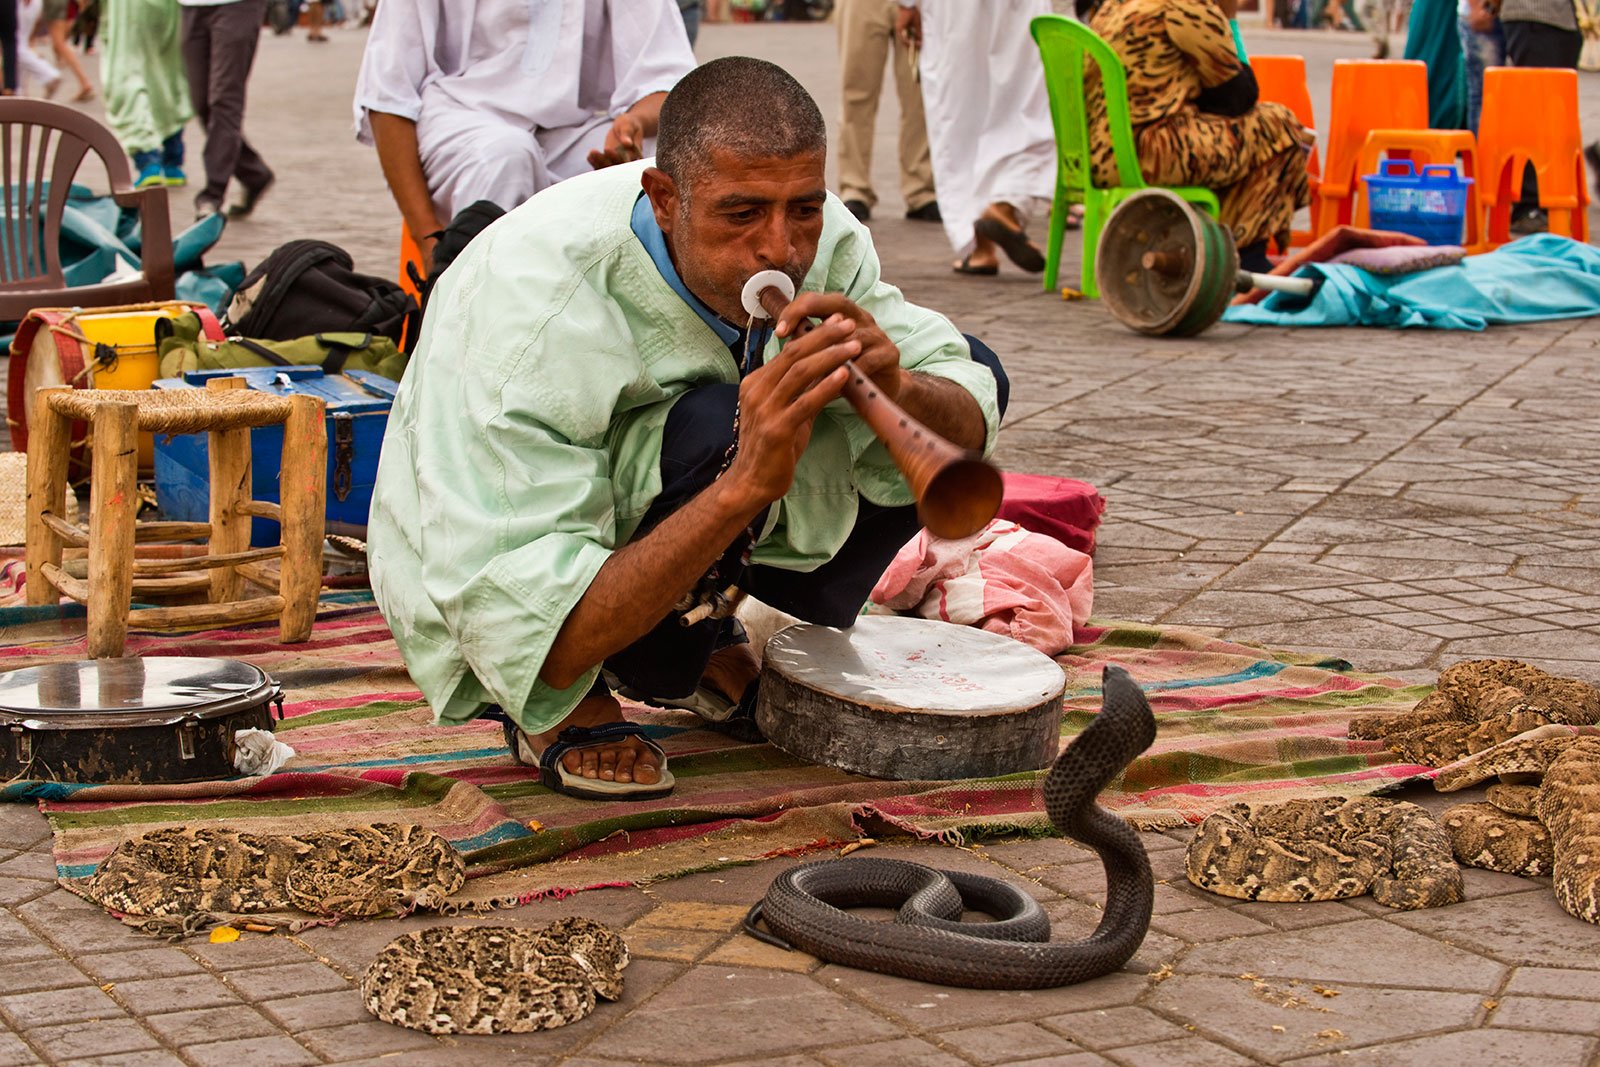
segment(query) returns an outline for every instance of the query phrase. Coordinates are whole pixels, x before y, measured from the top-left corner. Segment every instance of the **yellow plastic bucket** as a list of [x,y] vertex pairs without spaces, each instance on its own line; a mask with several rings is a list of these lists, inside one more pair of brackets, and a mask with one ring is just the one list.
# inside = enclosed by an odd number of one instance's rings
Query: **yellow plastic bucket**
[[[34,309],[19,329],[8,371],[8,417],[13,422],[13,436],[25,441],[27,406],[34,391],[42,386],[68,384],[78,388],[148,390],[159,375],[159,361],[155,336],[156,322],[195,310],[198,305],[176,301],[96,309]],[[153,437],[141,434],[138,458],[142,467],[149,470],[153,463]]]

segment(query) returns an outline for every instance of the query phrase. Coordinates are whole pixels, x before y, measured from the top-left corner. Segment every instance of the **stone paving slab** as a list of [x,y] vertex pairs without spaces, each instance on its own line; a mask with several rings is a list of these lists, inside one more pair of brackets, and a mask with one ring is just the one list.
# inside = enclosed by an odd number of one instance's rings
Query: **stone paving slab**
[[[752,942],[736,931],[737,917],[792,858],[701,874],[641,889],[599,891],[474,920],[536,925],[573,911],[617,925],[635,948],[623,1000],[561,1031],[491,1038],[428,1038],[370,1019],[354,983],[383,943],[430,920],[348,923],[299,935],[169,945],[128,929],[54,885],[45,820],[28,807],[0,807],[0,1064],[480,1064],[486,1061],[595,1067],[626,1063],[760,1064],[764,1067],[945,1067],[997,1063],[1074,1067],[1260,1064],[1593,1064],[1600,1053],[1600,931],[1559,911],[1547,881],[1467,871],[1467,903],[1431,912],[1396,913],[1368,899],[1317,904],[1249,903],[1208,895],[1182,878],[1183,831],[1143,835],[1159,879],[1152,936],[1127,970],[1077,987],[1028,993],[948,989],[831,966]],[[1011,374],[1014,395],[998,457],[1008,467],[1091,479],[1109,499],[1097,560],[1098,612],[1349,658],[1358,666],[1421,681],[1462,657],[1509,654],[1600,682],[1600,436],[1599,323],[1547,323],[1477,335],[1221,327],[1183,342],[1133,336],[1092,303],[1064,302],[1015,270],[984,280],[953,277],[940,229],[898,218],[892,93],[877,129],[875,174],[885,197],[873,225],[888,278],[996,348]],[[321,235],[353,251],[358,269],[392,274],[399,226],[372,153],[351,140],[348,102],[364,35],[336,30],[327,46],[263,36],[246,128],[280,176],[253,219],[231,226],[212,258],[256,259],[289,238]],[[877,852],[1010,878],[1039,898],[1069,938],[1095,923],[1104,883],[1092,854],[1063,840],[1003,842],[967,850],[883,844]],[[701,57],[747,51],[785,62],[818,97],[831,123],[839,102],[830,26],[708,26]],[[1325,115],[1332,60],[1367,54],[1364,36],[1246,31],[1252,51],[1306,53],[1318,115]],[[1600,131],[1600,78],[1581,75],[1585,127]],[[1400,794],[1436,810],[1482,793],[1443,796],[1415,789]],[[174,219],[188,218],[188,194],[173,193]],[[1070,240],[1063,277],[1076,277]]]

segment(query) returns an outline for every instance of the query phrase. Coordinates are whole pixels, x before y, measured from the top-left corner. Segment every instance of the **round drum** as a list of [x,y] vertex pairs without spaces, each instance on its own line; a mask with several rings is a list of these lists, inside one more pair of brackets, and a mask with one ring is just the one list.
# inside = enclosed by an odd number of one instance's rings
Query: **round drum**
[[271,704],[282,705],[282,687],[258,668],[240,661],[210,658],[150,657],[56,662],[0,674],[0,771],[6,778],[81,783],[159,784],[226,778],[238,775],[233,763],[236,730],[272,728]]
[[[8,371],[8,411],[14,448],[25,452],[32,395],[41,388],[71,384],[74,388],[147,389],[159,375],[155,325],[158,320],[194,312],[199,314],[206,334],[220,340],[223,332],[206,306],[178,300],[101,309],[37,308],[20,325],[12,345]],[[70,479],[78,482],[87,472],[87,452],[75,451]],[[153,462],[152,437],[141,434],[140,464],[148,469]],[[83,437],[84,427],[74,428],[74,441]]]
[[863,616],[848,630],[801,623],[784,628],[766,643],[755,720],[771,742],[794,756],[854,773],[897,780],[981,778],[1043,768],[1053,763],[1058,751],[1065,674],[1051,658],[1020,642],[975,628],[931,620],[894,616]]

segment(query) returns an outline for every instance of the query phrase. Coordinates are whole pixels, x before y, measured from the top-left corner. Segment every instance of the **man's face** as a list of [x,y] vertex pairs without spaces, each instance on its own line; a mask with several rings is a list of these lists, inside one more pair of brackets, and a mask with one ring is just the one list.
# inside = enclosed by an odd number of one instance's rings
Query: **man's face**
[[645,187],[683,283],[708,307],[731,322],[747,321],[740,297],[747,278],[761,270],[776,269],[788,275],[799,288],[815,257],[823,225],[823,206],[826,194],[823,152],[784,157],[744,158],[715,149],[707,167],[694,178],[688,199],[664,174],[653,169],[646,172]]

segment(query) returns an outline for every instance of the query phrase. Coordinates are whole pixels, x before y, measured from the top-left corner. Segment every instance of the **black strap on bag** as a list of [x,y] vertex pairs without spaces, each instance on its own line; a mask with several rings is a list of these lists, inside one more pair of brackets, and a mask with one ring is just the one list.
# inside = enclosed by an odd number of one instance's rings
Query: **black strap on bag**
[[[418,326],[425,313],[431,293],[438,279],[475,237],[496,220],[505,214],[505,210],[489,200],[478,200],[459,211],[445,228],[427,236],[436,239],[427,277],[421,277],[414,263],[407,263],[408,275],[420,295]],[[407,335],[414,341],[416,332]]]
[[[329,375],[342,373],[344,367],[352,353],[364,350],[372,344],[373,334],[367,332],[360,342],[353,345],[323,334],[314,335],[316,340],[328,349],[329,355],[320,365],[324,373]],[[274,366],[289,367],[298,365],[284,358],[270,348],[254,340],[242,337],[229,338]]]

